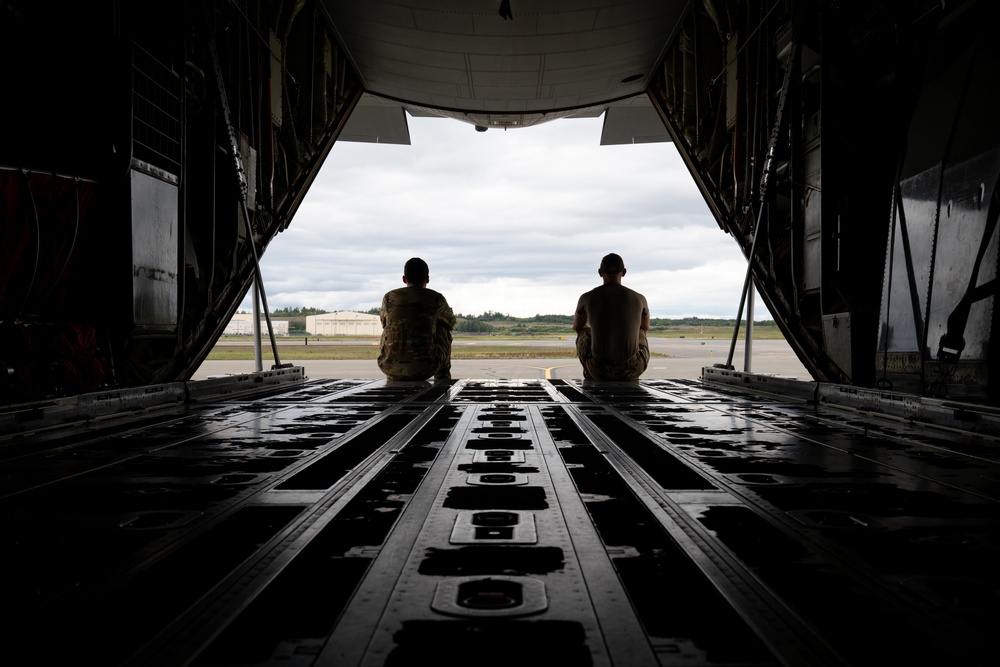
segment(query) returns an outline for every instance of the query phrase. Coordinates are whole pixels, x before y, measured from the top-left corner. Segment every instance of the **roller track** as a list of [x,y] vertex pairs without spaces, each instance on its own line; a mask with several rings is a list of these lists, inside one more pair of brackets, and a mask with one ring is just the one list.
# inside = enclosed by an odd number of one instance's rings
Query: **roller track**
[[466,380],[443,384],[340,380],[265,389],[258,396],[209,399],[0,439],[3,545],[6,664],[199,665],[784,665],[995,664],[994,632],[1000,595],[1000,467],[994,438],[923,428],[789,398],[752,394],[695,380],[591,384],[554,380]]

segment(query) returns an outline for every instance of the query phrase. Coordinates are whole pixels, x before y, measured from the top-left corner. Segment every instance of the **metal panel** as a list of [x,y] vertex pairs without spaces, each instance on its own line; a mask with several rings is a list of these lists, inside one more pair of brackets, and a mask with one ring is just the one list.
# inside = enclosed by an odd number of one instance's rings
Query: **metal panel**
[[283,108],[282,104],[283,86],[282,45],[277,36],[272,31],[269,35],[269,45],[271,54],[270,61],[270,96],[271,116],[274,123],[277,127],[281,127],[283,118]]
[[173,331],[177,326],[178,294],[178,187],[169,174],[157,172],[158,176],[149,175],[155,171],[147,167],[145,172],[133,167],[130,173],[131,199],[133,297],[133,321],[136,329],[151,331]]
[[828,314],[823,316],[824,350],[831,359],[849,378],[852,374],[852,347],[851,316],[850,312]]
[[406,114],[400,106],[394,106],[378,104],[367,104],[359,103],[349,118],[338,140],[343,141],[405,145],[410,145],[410,140],[407,123]]
[[662,120],[650,103],[645,106],[615,106],[609,107],[606,113],[602,130],[601,145],[667,142],[672,141]]
[[726,73],[726,125],[727,129],[731,130],[735,127],[737,120],[739,105],[739,81],[737,77],[737,72],[738,68],[735,64],[738,52],[738,41],[735,37],[731,37],[728,41],[726,47],[726,62],[731,64],[727,66]]
[[985,359],[988,354],[993,305],[993,296],[972,302],[967,319],[959,317],[952,324],[956,331],[949,332],[949,320],[969,290],[994,280],[997,270],[997,236],[995,227],[987,228],[987,217],[990,206],[990,199],[996,183],[998,151],[991,151],[946,170],[940,217],[935,246],[935,270],[932,278],[931,299],[927,324],[927,346],[932,357],[938,357],[940,342],[947,331],[955,341],[964,340],[964,347],[959,355],[964,359]]
[[805,180],[804,205],[804,241],[803,282],[805,290],[819,290],[823,283],[823,231],[822,182],[822,147],[818,146],[805,154],[804,176]]
[[912,351],[922,353],[924,319],[927,303],[940,178],[940,169],[936,167],[899,183],[902,199],[894,225],[894,235],[890,260],[889,293],[886,311],[889,324],[886,345],[889,352]]

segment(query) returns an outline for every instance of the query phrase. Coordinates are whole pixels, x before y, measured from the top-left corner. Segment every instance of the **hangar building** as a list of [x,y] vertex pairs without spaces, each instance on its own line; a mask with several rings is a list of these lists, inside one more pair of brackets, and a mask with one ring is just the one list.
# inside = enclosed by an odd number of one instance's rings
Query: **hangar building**
[[[253,315],[246,313],[236,313],[232,318],[224,331],[224,335],[253,335]],[[272,319],[271,323],[275,336],[289,336],[289,322],[286,320],[276,320]],[[264,318],[261,316],[260,325],[260,329],[263,335],[267,336],[267,324]]]
[[336,312],[306,316],[306,331],[312,335],[341,335],[380,336],[382,332],[382,327],[379,316],[351,311],[334,311]]

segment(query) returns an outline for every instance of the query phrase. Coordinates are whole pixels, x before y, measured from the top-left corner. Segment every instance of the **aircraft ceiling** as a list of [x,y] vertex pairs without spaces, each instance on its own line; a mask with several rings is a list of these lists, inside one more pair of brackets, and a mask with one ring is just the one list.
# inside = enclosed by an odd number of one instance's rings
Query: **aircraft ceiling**
[[[622,124],[605,137],[604,144],[668,140],[667,132],[656,124],[629,129],[643,105],[649,108],[645,116],[657,121],[644,96],[648,81],[688,3],[677,0],[592,0],[588,2],[565,0],[424,0],[415,2],[396,0],[324,0],[324,4],[343,46],[370,96],[394,101],[413,115],[449,116],[487,128],[518,128],[568,116],[597,116],[617,102],[629,108],[618,116]],[[360,122],[343,139],[370,141],[379,134],[393,143],[408,143],[404,116],[387,111],[384,104],[372,101],[359,107]]]

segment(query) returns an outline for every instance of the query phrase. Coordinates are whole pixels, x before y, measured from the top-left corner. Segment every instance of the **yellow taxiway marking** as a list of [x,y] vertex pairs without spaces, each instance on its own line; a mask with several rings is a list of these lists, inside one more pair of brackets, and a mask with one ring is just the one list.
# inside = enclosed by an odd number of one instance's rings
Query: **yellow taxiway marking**
[[551,371],[555,369],[567,367],[571,366],[571,363],[566,365],[561,365],[553,367],[543,368],[544,367],[525,366],[527,367],[545,371],[545,379],[552,379],[551,375]]

